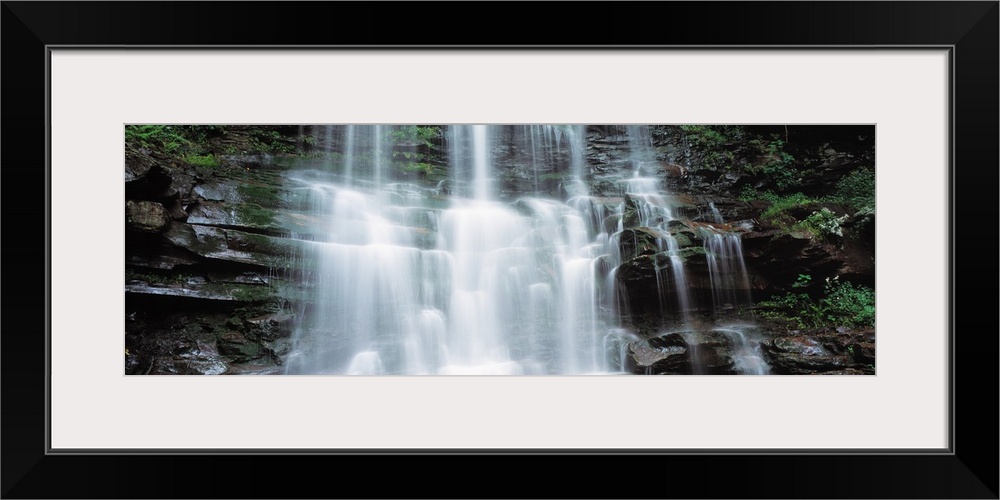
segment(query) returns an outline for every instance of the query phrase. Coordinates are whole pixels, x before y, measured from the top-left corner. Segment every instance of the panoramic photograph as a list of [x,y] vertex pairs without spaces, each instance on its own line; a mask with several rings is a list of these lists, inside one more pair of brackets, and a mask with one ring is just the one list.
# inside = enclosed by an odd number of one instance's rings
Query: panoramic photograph
[[124,372],[128,375],[594,376],[631,375],[874,375],[876,371],[875,236],[875,125],[439,124],[228,125],[130,124],[124,126],[125,260]]

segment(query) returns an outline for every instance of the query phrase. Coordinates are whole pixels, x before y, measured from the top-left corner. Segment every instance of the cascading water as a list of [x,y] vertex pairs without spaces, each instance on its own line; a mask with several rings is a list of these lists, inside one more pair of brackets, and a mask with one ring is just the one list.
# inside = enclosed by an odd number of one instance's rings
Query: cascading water
[[[356,125],[343,128],[341,166],[333,175],[303,171],[290,177],[309,201],[317,235],[308,245],[313,300],[296,336],[286,372],[368,375],[389,374],[570,374],[615,373],[625,369],[627,346],[638,338],[621,322],[623,293],[616,277],[625,218],[635,218],[629,224],[649,229],[656,239],[656,278],[663,283],[660,300],[663,315],[677,315],[687,324],[695,304],[689,288],[683,250],[676,234],[676,202],[654,174],[659,165],[647,127],[627,126],[633,171],[618,197],[602,198],[589,195],[586,128],[582,126],[527,125],[510,128],[481,125],[450,126],[443,130],[443,148],[451,170],[448,190],[394,182],[392,162],[399,153],[390,143],[397,127]],[[515,201],[505,200],[492,160],[504,148],[522,153],[531,169],[530,192],[521,188]],[[714,266],[713,289],[738,286],[736,260],[743,261],[726,234],[706,236],[705,251]],[[543,181],[560,178],[558,196]],[[735,299],[720,296],[716,303],[736,303]]]
[[714,229],[705,229],[703,235],[704,245],[712,287],[713,299],[715,310],[731,309],[751,303],[749,280],[743,257],[741,236],[737,233],[727,232],[720,232]]
[[[678,313],[684,324],[690,324],[691,296],[687,282],[684,261],[676,238],[670,231],[671,223],[676,220],[673,208],[673,200],[661,187],[661,180],[651,174],[662,165],[655,160],[656,154],[652,146],[652,141],[647,127],[631,125],[626,127],[630,148],[629,160],[633,166],[632,177],[624,180],[624,199],[621,209],[623,211],[630,209],[635,211],[639,227],[650,228],[655,233],[658,253],[654,258],[661,311],[665,316],[669,310]],[[611,240],[618,242],[621,232],[614,234]],[[676,297],[670,304],[665,303],[670,296]],[[668,283],[674,284],[668,288]]]
[[753,325],[727,325],[714,331],[721,333],[728,338],[732,346],[735,373],[747,375],[766,375],[770,373],[771,368],[763,358],[760,349],[761,336]]

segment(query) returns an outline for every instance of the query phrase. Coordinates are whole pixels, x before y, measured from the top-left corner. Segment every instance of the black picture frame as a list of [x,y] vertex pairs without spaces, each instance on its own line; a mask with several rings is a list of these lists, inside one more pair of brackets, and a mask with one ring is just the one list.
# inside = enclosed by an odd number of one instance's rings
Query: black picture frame
[[[140,2],[2,2],[3,140],[5,263],[29,273],[8,275],[2,343],[2,494],[4,498],[155,498],[445,497],[766,498],[998,498],[997,390],[998,346],[996,246],[983,237],[998,217],[998,94],[1000,2],[714,2],[556,3],[544,15],[536,3]],[[410,46],[585,46],[605,48],[647,46],[820,47],[952,47],[952,282],[952,447],[948,453],[918,454],[783,454],[693,453],[688,454],[475,452],[446,453],[270,454],[51,454],[47,452],[47,212],[47,47],[58,46]],[[375,483],[359,480],[361,471],[374,471],[383,479]],[[656,426],[641,417],[632,424]],[[487,21],[454,24],[454,19]]]

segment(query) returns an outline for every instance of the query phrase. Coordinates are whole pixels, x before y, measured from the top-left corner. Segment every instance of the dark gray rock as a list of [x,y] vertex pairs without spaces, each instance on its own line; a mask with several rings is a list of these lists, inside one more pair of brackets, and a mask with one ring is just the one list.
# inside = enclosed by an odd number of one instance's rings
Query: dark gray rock
[[126,150],[125,159],[124,182],[129,183],[145,178],[156,164],[156,160],[144,152],[127,145]]
[[311,253],[307,251],[308,242],[287,238],[281,238],[215,227],[174,222],[164,235],[172,244],[206,258],[233,262],[277,269],[300,269],[311,264]]
[[691,359],[688,349],[688,344],[680,334],[674,333],[658,337],[633,342],[628,345],[628,350],[625,360],[625,371],[637,374],[691,374]]
[[147,233],[158,233],[166,231],[169,227],[173,218],[170,213],[162,204],[150,201],[138,201],[130,200],[126,202],[126,229],[133,231]]
[[807,336],[798,335],[780,337],[762,340],[760,344],[763,358],[771,365],[774,373],[781,374],[813,374],[846,369],[850,363],[846,356],[833,353],[823,347],[821,343],[815,339]]

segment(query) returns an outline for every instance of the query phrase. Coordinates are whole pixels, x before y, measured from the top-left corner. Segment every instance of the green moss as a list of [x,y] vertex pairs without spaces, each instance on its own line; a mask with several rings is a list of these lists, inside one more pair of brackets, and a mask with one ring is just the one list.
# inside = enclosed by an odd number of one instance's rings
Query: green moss
[[267,286],[253,285],[231,287],[230,292],[235,299],[244,302],[263,302],[275,298],[276,294],[272,288]]
[[761,215],[761,221],[769,222],[777,226],[786,228],[791,225],[797,223],[797,219],[787,212],[799,207],[805,207],[817,203],[800,192],[788,196],[778,197],[768,192],[764,199],[768,199],[773,203]]
[[130,268],[125,272],[126,281],[134,281],[132,280],[144,281],[150,285],[165,286],[180,284],[185,284],[191,277],[184,274],[162,274],[141,272]]
[[217,158],[213,154],[201,155],[192,155],[184,156],[184,161],[196,167],[211,168],[217,168],[220,164]]
[[262,349],[260,344],[253,342],[248,342],[241,345],[239,349],[240,353],[245,356],[249,358],[253,358],[260,354]]
[[286,204],[285,200],[280,196],[281,190],[277,187],[246,184],[237,185],[237,191],[242,201],[256,205],[259,207],[276,208],[284,208]]
[[678,233],[673,235],[674,238],[679,248],[686,248],[692,246],[692,241],[690,237],[682,233]]
[[251,203],[247,203],[236,206],[236,215],[239,223],[247,226],[263,228],[274,227],[274,212],[259,205]]
[[249,233],[244,233],[239,236],[249,247],[248,249],[255,252],[274,255],[284,253],[288,250],[286,246],[282,245],[274,239],[264,235]]
[[682,249],[675,253],[669,252],[664,252],[658,253],[652,256],[654,266],[658,269],[670,268],[673,264],[672,254],[680,257],[682,261],[686,262],[692,258],[704,258],[706,252],[703,247],[696,246]]

